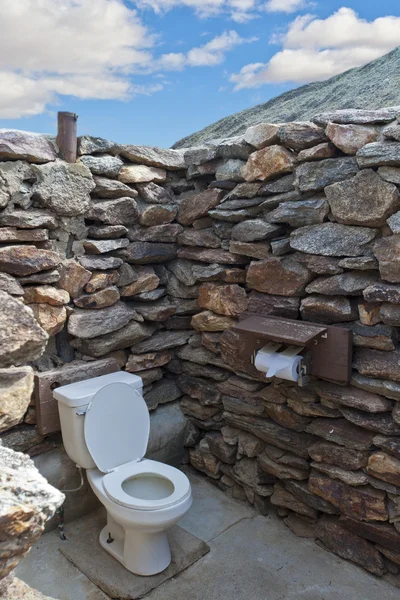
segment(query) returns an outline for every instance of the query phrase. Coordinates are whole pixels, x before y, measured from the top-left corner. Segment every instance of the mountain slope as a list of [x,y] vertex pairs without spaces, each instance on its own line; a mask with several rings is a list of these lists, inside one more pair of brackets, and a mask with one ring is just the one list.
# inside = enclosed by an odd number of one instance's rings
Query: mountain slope
[[400,104],[400,46],[391,52],[362,67],[352,69],[341,74],[324,81],[308,84],[285,93],[267,102],[231,115],[216,122],[197,132],[190,135],[175,143],[173,148],[179,148],[197,145],[209,139],[233,136],[244,132],[249,126],[262,122],[269,122],[274,123],[309,119],[321,112],[346,108],[381,108]]

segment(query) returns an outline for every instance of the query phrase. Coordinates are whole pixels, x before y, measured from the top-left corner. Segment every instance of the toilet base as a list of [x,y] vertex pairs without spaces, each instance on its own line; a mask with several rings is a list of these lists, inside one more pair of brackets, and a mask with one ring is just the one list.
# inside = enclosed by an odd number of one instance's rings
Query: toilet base
[[147,576],[155,575],[161,572],[167,568],[171,561],[171,556],[168,539],[166,531],[151,533],[143,533],[143,531],[138,529],[129,529],[125,530],[119,525],[108,515],[107,524],[100,533],[99,537],[100,545],[124,566],[128,570],[136,575]]

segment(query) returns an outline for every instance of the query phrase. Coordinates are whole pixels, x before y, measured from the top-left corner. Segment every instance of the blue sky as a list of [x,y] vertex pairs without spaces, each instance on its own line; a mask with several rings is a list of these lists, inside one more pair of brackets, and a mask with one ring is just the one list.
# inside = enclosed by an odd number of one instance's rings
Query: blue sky
[[58,110],[75,111],[79,116],[79,132],[104,137],[119,142],[165,146],[223,117],[267,100],[287,90],[311,81],[324,79],[355,66],[364,64],[388,52],[400,43],[400,0],[348,0],[340,1],[328,0],[137,0],[0,0],[0,20],[2,24],[2,37],[0,41],[0,127],[51,133],[56,132],[56,114]]

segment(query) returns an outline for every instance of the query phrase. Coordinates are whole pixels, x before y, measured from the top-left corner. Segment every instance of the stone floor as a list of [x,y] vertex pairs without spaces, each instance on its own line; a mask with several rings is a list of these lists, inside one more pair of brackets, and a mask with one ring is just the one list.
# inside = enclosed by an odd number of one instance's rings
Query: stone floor
[[[368,574],[361,569],[323,550],[312,541],[295,537],[275,515],[261,516],[250,507],[228,497],[203,478],[194,474],[190,474],[194,495],[194,502],[191,510],[180,523],[183,528],[207,542],[211,549],[209,553],[176,577],[164,583],[146,595],[146,600],[215,600],[240,600],[245,598],[251,600],[357,600],[361,599],[376,600],[399,600],[399,590],[385,582]],[[61,544],[57,532],[53,531],[43,536],[16,570],[18,577],[45,594],[61,600],[108,600],[107,596],[92,583],[57,550]],[[66,534],[73,532],[75,523],[70,523],[66,528]]]

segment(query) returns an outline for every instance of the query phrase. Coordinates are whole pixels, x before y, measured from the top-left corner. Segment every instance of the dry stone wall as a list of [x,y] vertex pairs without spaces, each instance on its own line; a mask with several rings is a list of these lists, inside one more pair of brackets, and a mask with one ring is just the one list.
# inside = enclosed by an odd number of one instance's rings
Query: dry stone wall
[[[47,372],[55,368],[87,370],[88,378],[96,361],[114,358],[119,367],[142,376],[148,409],[179,399],[188,421],[186,440],[191,464],[236,497],[248,500],[264,514],[272,504],[294,533],[316,539],[328,549],[378,575],[397,575],[400,568],[400,329],[400,124],[389,110],[345,111],[320,115],[308,123],[260,124],[248,129],[243,137],[212,141],[203,146],[180,151],[119,144],[87,136],[79,138],[77,164],[60,162],[52,139],[18,132],[0,132],[0,281],[2,332],[0,339],[0,425],[4,444],[35,454],[51,448],[54,440],[40,436],[35,428],[35,410],[31,403],[34,371]],[[352,384],[344,386],[333,381],[313,380],[306,388],[257,375],[238,350],[239,334],[231,328],[245,311],[347,327],[353,331],[354,355]]]

